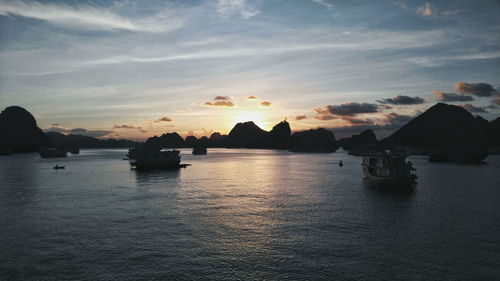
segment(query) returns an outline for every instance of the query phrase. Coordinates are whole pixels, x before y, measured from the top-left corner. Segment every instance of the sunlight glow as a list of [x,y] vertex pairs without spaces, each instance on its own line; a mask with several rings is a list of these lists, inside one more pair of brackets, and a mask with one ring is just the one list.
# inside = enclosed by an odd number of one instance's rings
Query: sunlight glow
[[228,121],[233,125],[239,122],[253,121],[256,125],[265,130],[269,130],[270,128],[269,127],[268,116],[267,112],[259,110],[240,110],[235,112],[233,116]]

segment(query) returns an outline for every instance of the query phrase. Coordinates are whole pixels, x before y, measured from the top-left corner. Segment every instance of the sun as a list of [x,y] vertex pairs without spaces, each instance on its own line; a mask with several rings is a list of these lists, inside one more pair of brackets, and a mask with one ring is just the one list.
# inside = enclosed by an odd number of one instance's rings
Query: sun
[[240,110],[236,112],[235,112],[232,118],[231,117],[232,126],[237,123],[240,122],[252,121],[258,126],[263,129],[268,130],[268,123],[270,122],[267,122],[268,117],[266,113],[262,111],[256,110]]

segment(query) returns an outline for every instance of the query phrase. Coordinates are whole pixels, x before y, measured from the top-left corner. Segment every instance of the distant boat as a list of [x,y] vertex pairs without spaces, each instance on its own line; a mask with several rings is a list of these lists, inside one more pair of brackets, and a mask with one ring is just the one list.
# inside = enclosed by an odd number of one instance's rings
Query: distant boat
[[428,160],[431,162],[451,162],[474,163],[479,163],[483,161],[489,154],[487,149],[473,148],[444,148],[442,149],[435,149],[429,152],[429,156]]
[[176,150],[163,150],[144,147],[138,147],[130,149],[128,154],[131,167],[141,170],[154,169],[173,169],[180,168],[188,166],[187,164],[180,164],[180,151]]
[[417,177],[415,173],[415,168],[413,168],[411,162],[405,160],[406,156],[405,152],[401,151],[393,151],[389,152],[385,151],[381,151],[377,152],[373,152],[363,158],[362,166],[364,175],[367,180],[377,183],[391,185],[409,185],[416,182]]
[[54,158],[63,157],[67,157],[67,153],[66,150],[62,149],[54,148],[45,148],[41,150],[40,151],[39,153],[42,158]]
[[195,155],[203,155],[207,154],[207,148],[205,147],[199,146],[197,147],[193,147],[192,154]]
[[54,169],[58,170],[59,169],[65,169],[65,166],[58,166],[57,163],[55,167],[54,165]]
[[341,159],[338,165],[341,167],[343,166],[343,163]]

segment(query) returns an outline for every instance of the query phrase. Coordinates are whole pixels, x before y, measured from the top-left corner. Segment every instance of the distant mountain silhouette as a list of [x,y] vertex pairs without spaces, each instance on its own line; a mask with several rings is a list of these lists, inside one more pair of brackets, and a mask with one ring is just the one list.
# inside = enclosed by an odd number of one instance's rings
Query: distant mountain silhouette
[[159,137],[155,136],[147,139],[144,145],[149,147],[162,149],[160,148],[180,148],[185,147],[185,143],[184,139],[177,133],[175,132],[173,133],[168,133],[164,134]]
[[457,106],[439,103],[430,108],[426,111],[410,121],[405,125],[388,137],[381,141],[381,145],[385,147],[391,147],[400,145],[407,146],[434,148],[444,147],[467,146],[484,146],[491,142],[488,137],[491,135],[490,128],[490,124],[484,119],[480,117],[475,117],[464,108]]
[[223,142],[227,135],[221,135],[220,133],[216,132],[212,134],[209,139],[209,147],[223,147]]
[[272,146],[268,143],[269,141],[269,132],[266,131],[257,126],[254,122],[250,121],[242,123],[237,123],[230,132],[223,142],[224,146],[231,148],[266,148]]
[[288,149],[290,144],[290,138],[291,130],[288,122],[284,121],[281,122],[274,126],[270,132],[270,143],[269,141],[270,148],[284,149]]
[[313,130],[313,129],[305,131],[297,132],[293,133],[290,140],[290,150],[296,152],[334,152],[338,149],[338,145],[336,140],[332,132],[322,128]]
[[497,118],[490,122],[490,138],[491,142],[490,143],[495,146],[500,147],[500,117]]
[[37,151],[43,147],[47,147],[52,145],[50,138],[45,135],[40,128],[38,128],[36,121],[32,114],[23,108],[18,106],[11,106],[4,109],[0,114],[0,149],[6,150],[10,150],[14,152],[30,152]]
[[353,135],[349,138],[343,140],[342,146],[344,150],[351,150],[357,147],[362,146],[366,146],[375,145],[377,144],[377,140],[375,134],[371,129],[368,129],[356,135]]
[[46,135],[51,139],[54,146],[57,147],[67,147],[90,148],[128,148],[137,146],[142,143],[124,139],[99,139],[92,137],[72,134],[66,135],[56,132],[47,132]]

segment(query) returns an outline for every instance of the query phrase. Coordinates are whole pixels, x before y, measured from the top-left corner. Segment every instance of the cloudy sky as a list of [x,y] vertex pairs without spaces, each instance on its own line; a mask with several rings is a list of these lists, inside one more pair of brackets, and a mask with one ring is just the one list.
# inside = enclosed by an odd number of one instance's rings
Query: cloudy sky
[[101,137],[123,137],[139,139],[172,131],[200,136],[217,131],[227,133],[236,122],[252,120],[265,129],[286,118],[294,130],[322,127],[332,128],[337,136],[358,132],[365,128],[373,128],[383,135],[405,123],[413,116],[440,101],[459,105],[490,120],[500,115],[500,2],[495,0],[469,1],[385,1],[295,0],[143,1],[139,0],[119,1],[0,1],[0,106],[21,105],[34,114],[41,128],[48,130],[81,133]]

